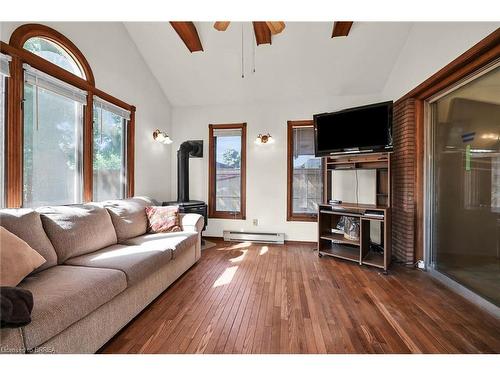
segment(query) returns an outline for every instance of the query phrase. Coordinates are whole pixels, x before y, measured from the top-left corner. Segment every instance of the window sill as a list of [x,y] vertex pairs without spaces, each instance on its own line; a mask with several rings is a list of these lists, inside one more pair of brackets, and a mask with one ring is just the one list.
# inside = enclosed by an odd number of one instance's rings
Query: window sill
[[291,221],[308,222],[317,222],[317,215],[288,215],[287,217],[287,221]]
[[211,219],[217,219],[236,220],[245,220],[246,218],[244,214],[240,213],[219,212],[211,212],[213,213],[209,213],[208,218]]

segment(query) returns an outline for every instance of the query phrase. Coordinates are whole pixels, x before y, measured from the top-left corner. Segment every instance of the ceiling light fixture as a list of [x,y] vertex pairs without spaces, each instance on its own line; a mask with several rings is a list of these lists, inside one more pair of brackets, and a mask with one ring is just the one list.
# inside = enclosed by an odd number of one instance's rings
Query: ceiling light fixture
[[259,145],[262,144],[270,144],[274,143],[274,138],[268,133],[266,134],[259,134],[256,139],[255,142],[255,143]]
[[172,139],[168,136],[168,134],[158,129],[156,129],[153,133],[153,139],[158,142],[161,143],[165,144],[169,144],[173,143]]

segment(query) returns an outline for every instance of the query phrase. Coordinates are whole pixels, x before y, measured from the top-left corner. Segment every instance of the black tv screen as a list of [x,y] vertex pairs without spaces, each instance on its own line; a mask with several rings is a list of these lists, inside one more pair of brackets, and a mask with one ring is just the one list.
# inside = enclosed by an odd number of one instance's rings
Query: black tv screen
[[327,156],[332,154],[343,153],[357,153],[383,151],[387,151],[392,149],[392,115],[393,101],[346,109],[341,111],[330,113],[314,115],[315,144],[315,153],[317,157]]

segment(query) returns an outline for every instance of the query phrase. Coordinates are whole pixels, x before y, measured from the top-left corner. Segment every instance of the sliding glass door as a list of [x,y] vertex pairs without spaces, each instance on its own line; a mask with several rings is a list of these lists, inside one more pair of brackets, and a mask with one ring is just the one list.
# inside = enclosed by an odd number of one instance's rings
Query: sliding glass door
[[428,140],[430,155],[429,163],[428,184],[430,221],[429,226],[430,266],[491,302],[500,307],[500,66],[497,65],[454,90],[443,95],[430,103],[431,126]]

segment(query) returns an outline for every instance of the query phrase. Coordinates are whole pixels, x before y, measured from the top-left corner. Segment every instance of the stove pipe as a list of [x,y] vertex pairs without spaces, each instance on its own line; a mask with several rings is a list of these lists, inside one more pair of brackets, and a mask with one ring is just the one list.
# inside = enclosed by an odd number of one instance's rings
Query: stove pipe
[[177,202],[183,203],[185,202],[189,202],[189,159],[190,155],[193,156],[198,156],[202,150],[199,141],[184,141],[180,146],[177,152],[178,166],[178,189]]

